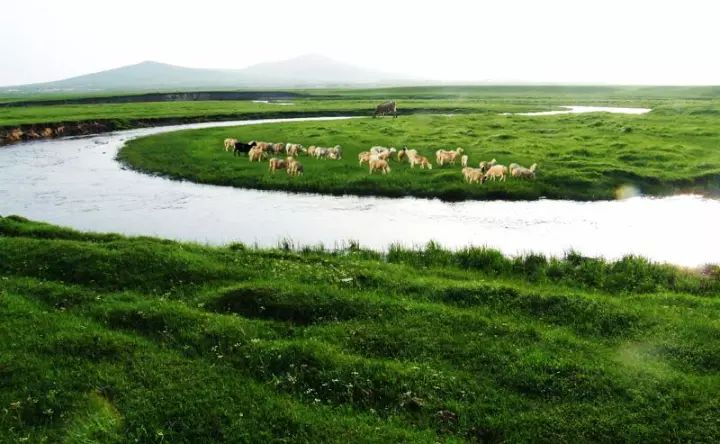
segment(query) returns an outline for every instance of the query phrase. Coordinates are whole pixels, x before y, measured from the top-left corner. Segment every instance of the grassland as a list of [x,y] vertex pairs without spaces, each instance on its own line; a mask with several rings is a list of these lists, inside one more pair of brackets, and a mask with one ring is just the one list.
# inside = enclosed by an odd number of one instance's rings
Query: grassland
[[[720,98],[720,87],[637,87],[555,86],[424,86],[368,89],[326,89],[292,90],[300,98],[292,100],[293,106],[268,105],[249,101],[194,101],[65,105],[42,105],[45,100],[68,100],[86,98],[101,98],[102,94],[51,93],[39,94],[18,94],[0,99],[0,103],[16,101],[36,101],[37,105],[18,107],[0,107],[0,128],[23,125],[104,120],[117,121],[119,129],[124,121],[129,126],[133,121],[147,119],[165,119],[182,117],[204,118],[210,120],[316,114],[359,114],[368,115],[378,102],[388,99],[401,100],[400,109],[401,113],[434,112],[478,112],[491,111],[506,112],[548,110],[557,105],[584,104],[630,106],[671,107],[692,105],[702,107]],[[112,101],[114,96],[107,96],[107,101]],[[117,94],[128,95],[119,90]]]
[[219,249],[154,239],[80,233],[12,217],[0,218],[0,406],[0,442],[9,442],[478,442],[670,442],[717,442],[720,438],[720,369],[719,312],[720,270],[709,268],[702,275],[630,257],[611,264],[571,254],[563,260],[532,256],[510,260],[493,251],[476,249],[450,253],[432,245],[420,252],[394,248],[385,256],[355,248],[337,252],[248,249],[241,244]]
[[[436,197],[447,200],[480,199],[537,199],[542,197],[584,200],[613,199],[618,187],[628,184],[651,196],[693,191],[715,196],[720,190],[720,134],[713,129],[720,112],[719,102],[695,102],[682,105],[662,106],[647,115],[613,115],[605,113],[551,116],[505,116],[491,110],[450,116],[433,114],[406,116],[396,119],[360,119],[320,122],[283,123],[175,132],[131,141],[119,154],[121,161],[139,170],[197,182],[243,187],[337,194]],[[505,183],[467,184],[463,182],[459,166],[436,168],[431,171],[412,169],[405,163],[392,162],[392,173],[387,176],[369,175],[367,169],[358,166],[356,154],[376,145],[414,148],[434,160],[434,150],[463,147],[475,167],[479,161],[495,158],[506,165],[512,162],[528,165],[539,163],[537,179],[533,181],[509,180]],[[306,175],[297,178],[268,172],[266,164],[251,163],[244,157],[234,157],[221,148],[225,137],[298,143],[323,146],[343,145],[344,160],[334,161],[302,158]]]

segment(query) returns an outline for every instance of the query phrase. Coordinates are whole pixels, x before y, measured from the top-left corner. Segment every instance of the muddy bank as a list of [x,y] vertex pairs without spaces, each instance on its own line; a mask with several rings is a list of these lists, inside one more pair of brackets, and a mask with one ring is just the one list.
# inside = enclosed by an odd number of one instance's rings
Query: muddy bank
[[[334,110],[310,112],[298,110],[283,110],[263,112],[209,115],[182,117],[166,117],[135,119],[96,119],[84,121],[76,121],[26,124],[24,125],[0,126],[0,146],[6,145],[18,142],[61,137],[91,135],[120,130],[206,122],[291,118],[362,116],[372,117],[374,111],[351,109],[347,110],[338,109]],[[477,110],[452,108],[415,108],[397,111],[399,116],[416,114],[460,114],[477,112]]]
[[57,105],[92,104],[113,104],[149,102],[207,101],[259,100],[269,101],[288,100],[306,96],[302,93],[279,91],[201,91],[199,92],[182,92],[160,93],[130,94],[127,95],[88,97],[60,99],[38,100],[19,101],[0,103],[0,107],[48,106]]
[[256,113],[245,113],[187,117],[169,117],[134,119],[99,119],[87,121],[41,123],[16,126],[0,127],[0,146],[25,141],[63,137],[99,134],[113,131],[130,129],[206,122],[284,118],[353,116],[368,115],[368,111],[360,111],[339,110],[319,112],[285,111]]

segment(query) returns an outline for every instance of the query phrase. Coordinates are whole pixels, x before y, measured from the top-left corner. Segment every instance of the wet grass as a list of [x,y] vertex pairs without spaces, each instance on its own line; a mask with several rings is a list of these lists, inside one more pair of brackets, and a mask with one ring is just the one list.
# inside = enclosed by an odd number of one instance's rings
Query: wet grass
[[[197,182],[262,189],[339,194],[434,197],[445,200],[488,199],[530,200],[544,197],[580,200],[614,199],[619,187],[630,186],[645,194],[660,195],[688,192],[716,195],[720,192],[720,135],[708,129],[714,126],[716,101],[702,106],[697,103],[680,108],[661,107],[647,115],[613,115],[605,113],[552,116],[508,116],[490,112],[455,115],[415,115],[392,119],[357,119],[337,121],[271,124],[175,132],[131,141],[119,154],[120,160],[139,170]],[[474,166],[480,161],[495,158],[501,163],[539,164],[535,181],[509,180],[505,183],[465,184],[458,165],[435,168],[431,171],[412,169],[405,163],[392,162],[390,176],[371,175],[357,164],[357,154],[376,145],[415,148],[433,160],[436,149],[464,148]],[[344,160],[333,161],[302,158],[306,175],[292,178],[284,174],[269,174],[266,163],[249,163],[246,157],[234,157],[222,149],[222,142],[226,137],[287,142],[324,146],[343,145]]]
[[709,267],[701,273],[652,263],[632,256],[617,262],[605,262],[570,254],[562,260],[535,256],[511,259],[491,250],[471,249],[453,253],[432,245],[422,250],[393,249],[385,256],[357,247],[336,251],[206,247],[153,239],[82,233],[12,217],[0,218],[0,407],[0,442],[575,442],[718,441],[720,434],[717,413],[720,409],[720,330],[719,319],[720,270]]

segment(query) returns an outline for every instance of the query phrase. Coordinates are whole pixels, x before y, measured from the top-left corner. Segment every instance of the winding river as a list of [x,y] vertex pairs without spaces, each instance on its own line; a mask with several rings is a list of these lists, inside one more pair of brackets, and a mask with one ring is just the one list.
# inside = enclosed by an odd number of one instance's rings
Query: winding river
[[296,246],[322,244],[330,248],[342,246],[353,239],[365,248],[386,249],[392,242],[417,247],[432,239],[449,248],[487,245],[512,255],[533,252],[560,255],[572,248],[585,255],[617,258],[627,254],[638,254],[654,260],[688,266],[720,262],[720,239],[717,235],[717,225],[720,220],[720,201],[689,195],[661,198],[636,197],[618,201],[582,202],[551,200],[516,202],[501,201],[448,203],[440,201],[410,198],[397,199],[347,196],[341,197],[250,190],[173,181],[128,170],[114,160],[117,152],[128,139],[183,129],[258,124],[302,119],[274,119],[250,121],[219,122],[138,129],[86,137],[29,142],[0,148],[0,215],[14,214],[81,230],[155,236],[218,245],[237,241],[262,246],[275,246],[283,239],[291,239]]

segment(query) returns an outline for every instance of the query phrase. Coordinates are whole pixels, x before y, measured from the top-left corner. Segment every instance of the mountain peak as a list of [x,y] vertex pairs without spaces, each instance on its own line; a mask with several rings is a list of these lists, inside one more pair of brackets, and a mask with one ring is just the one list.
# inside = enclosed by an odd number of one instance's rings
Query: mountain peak
[[190,68],[149,60],[108,70],[47,83],[23,86],[23,88],[37,91],[52,90],[78,91],[125,90],[141,91],[174,89],[183,90],[202,88],[202,89],[276,87],[359,86],[397,84],[399,79],[408,77],[378,72],[338,61],[317,53],[308,53],[286,60],[256,64],[239,70]]

